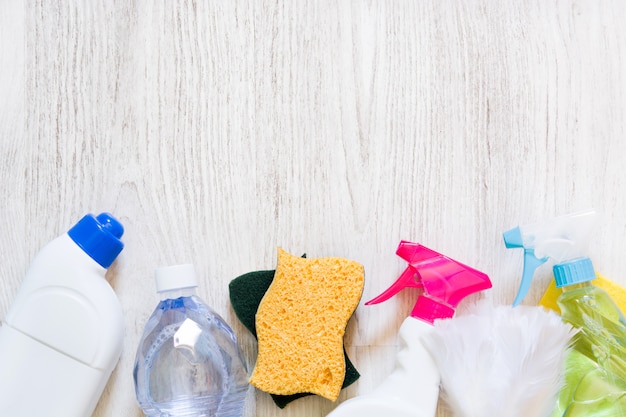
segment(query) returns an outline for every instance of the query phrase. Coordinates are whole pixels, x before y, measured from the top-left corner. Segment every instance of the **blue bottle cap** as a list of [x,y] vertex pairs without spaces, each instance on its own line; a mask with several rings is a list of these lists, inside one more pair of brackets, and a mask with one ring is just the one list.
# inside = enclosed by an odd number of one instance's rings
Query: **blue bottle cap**
[[109,213],[102,213],[97,216],[90,214],[85,215],[81,220],[68,231],[70,238],[86,253],[99,264],[104,268],[108,268],[116,258],[123,248],[123,243],[120,239],[124,231],[122,224]]
[[554,265],[553,270],[556,286],[558,288],[565,286],[586,282],[596,278],[595,272],[591,261],[589,258],[585,257],[566,262],[560,264]]

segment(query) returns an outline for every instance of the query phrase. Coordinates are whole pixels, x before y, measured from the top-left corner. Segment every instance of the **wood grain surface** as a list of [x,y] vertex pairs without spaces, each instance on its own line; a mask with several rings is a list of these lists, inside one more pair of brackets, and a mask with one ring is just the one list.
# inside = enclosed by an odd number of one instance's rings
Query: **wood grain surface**
[[[94,417],[143,416],[135,401],[132,372],[135,350],[145,322],[157,303],[152,272],[160,266],[193,261],[201,278],[199,294],[233,325],[250,366],[255,362],[256,342],[235,317],[228,300],[228,282],[242,273],[275,267],[277,247],[311,257],[339,256],[360,261],[367,272],[363,300],[349,324],[346,337],[348,353],[363,377],[341,394],[338,402],[371,390],[391,371],[397,346],[397,328],[410,311],[416,292],[408,291],[381,306],[362,306],[394,281],[405,265],[394,253],[400,239],[414,240],[490,274],[495,286],[482,297],[509,304],[515,295],[522,264],[522,252],[505,250],[500,233],[513,226],[593,206],[602,214],[589,248],[597,270],[625,286],[626,215],[626,2],[605,0],[443,1],[197,1],[95,0],[85,1],[1,0],[0,5],[0,253],[0,322],[4,317],[36,252],[87,212],[111,211],[125,224],[125,249],[107,275],[123,306],[126,322],[126,340],[122,357],[95,411]],[[247,416],[325,416],[337,403],[308,396],[279,411],[265,393],[250,392]],[[526,303],[535,304],[550,279],[550,267],[541,268]],[[442,404],[438,416],[449,416]]]

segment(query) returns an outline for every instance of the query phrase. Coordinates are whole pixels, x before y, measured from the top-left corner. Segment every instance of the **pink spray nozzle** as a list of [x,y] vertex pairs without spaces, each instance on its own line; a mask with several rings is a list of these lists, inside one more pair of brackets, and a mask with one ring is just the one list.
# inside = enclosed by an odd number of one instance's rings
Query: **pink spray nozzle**
[[487,275],[419,244],[401,240],[396,254],[408,262],[408,266],[396,281],[383,293],[366,303],[366,305],[377,304],[387,300],[406,287],[423,288],[423,293],[418,298],[410,316],[425,320],[432,323],[436,318],[445,318],[452,317],[455,309],[462,299],[476,292],[491,288],[491,281]]

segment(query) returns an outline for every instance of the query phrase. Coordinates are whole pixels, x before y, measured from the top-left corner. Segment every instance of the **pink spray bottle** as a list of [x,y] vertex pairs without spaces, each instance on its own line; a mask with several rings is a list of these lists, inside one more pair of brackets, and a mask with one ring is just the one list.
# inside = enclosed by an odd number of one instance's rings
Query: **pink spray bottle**
[[391,287],[377,297],[366,303],[366,305],[376,304],[386,301],[406,287],[423,288],[409,317],[405,319],[399,330],[400,349],[397,356],[395,369],[373,392],[345,401],[329,414],[329,417],[355,416],[364,417],[378,417],[384,415],[392,415],[396,417],[433,417],[436,413],[439,394],[440,374],[430,354],[422,343],[422,338],[433,331],[433,324],[436,319],[452,318],[459,302],[467,296],[492,287],[487,275],[416,243],[401,241],[396,253],[410,264]]

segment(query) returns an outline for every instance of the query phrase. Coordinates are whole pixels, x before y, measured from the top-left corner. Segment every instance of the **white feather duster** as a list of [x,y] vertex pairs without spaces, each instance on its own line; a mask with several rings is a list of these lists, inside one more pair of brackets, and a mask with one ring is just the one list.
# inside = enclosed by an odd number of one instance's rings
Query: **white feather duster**
[[470,308],[466,314],[450,319],[437,321],[432,336],[423,341],[441,372],[441,395],[456,417],[544,417],[549,416],[556,402],[556,396],[562,384],[564,354],[571,338],[575,333],[571,326],[562,322],[561,317],[540,307],[520,306],[492,306],[486,302],[480,302]]

